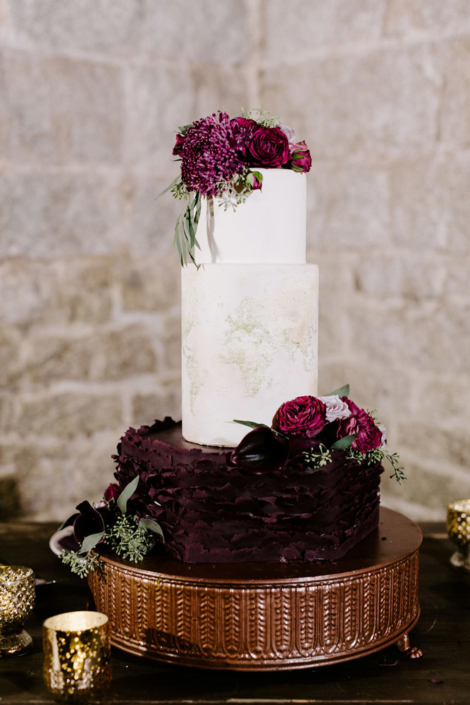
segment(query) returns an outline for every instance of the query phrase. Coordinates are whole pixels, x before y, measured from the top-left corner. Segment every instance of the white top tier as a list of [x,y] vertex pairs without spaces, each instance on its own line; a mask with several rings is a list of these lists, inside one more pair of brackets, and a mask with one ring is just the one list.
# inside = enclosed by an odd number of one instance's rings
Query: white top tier
[[201,249],[195,248],[195,260],[199,264],[304,264],[306,260],[306,174],[284,169],[255,169],[263,174],[262,190],[255,191],[234,211],[230,206],[227,210],[218,205],[219,201],[213,198],[203,198],[197,236]]

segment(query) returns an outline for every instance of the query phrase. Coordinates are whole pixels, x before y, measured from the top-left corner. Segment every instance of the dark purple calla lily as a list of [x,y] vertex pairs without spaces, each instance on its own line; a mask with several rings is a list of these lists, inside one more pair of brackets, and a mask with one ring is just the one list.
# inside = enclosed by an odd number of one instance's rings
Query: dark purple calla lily
[[247,434],[233,452],[231,458],[232,462],[238,466],[246,470],[255,474],[263,474],[279,469],[285,462],[287,458],[289,450],[288,441],[275,434],[272,429],[266,426],[260,426]]
[[81,545],[86,536],[99,533],[105,531],[106,521],[112,515],[106,507],[96,509],[87,501],[83,501],[75,508],[80,512],[73,523],[74,535],[77,542]]

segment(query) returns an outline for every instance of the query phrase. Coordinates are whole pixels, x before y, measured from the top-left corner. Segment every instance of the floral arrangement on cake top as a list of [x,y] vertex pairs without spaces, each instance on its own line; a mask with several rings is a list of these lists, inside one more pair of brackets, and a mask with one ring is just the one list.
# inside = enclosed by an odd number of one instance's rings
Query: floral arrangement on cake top
[[281,405],[274,415],[271,427],[251,421],[235,420],[236,422],[254,429],[241,442],[233,454],[233,461],[247,468],[259,465],[271,469],[281,466],[287,456],[289,440],[302,439],[315,441],[314,445],[303,451],[304,461],[309,468],[320,468],[331,461],[331,450],[346,450],[350,458],[361,464],[369,465],[388,460],[393,468],[393,476],[400,484],[406,478],[398,453],[391,454],[387,448],[386,428],[376,420],[375,411],[369,412],[358,407],[349,397],[349,385],[346,385],[324,397],[302,396]]
[[293,129],[280,123],[279,119],[260,109],[256,109],[231,119],[227,113],[220,111],[178,129],[173,153],[181,163],[181,172],[159,196],[170,190],[175,199],[187,201],[187,206],[176,222],[174,242],[177,246],[182,266],[186,265],[189,258],[194,264],[194,248],[199,246],[196,236],[201,207],[201,197],[216,197],[223,208],[235,208],[246,200],[253,191],[262,189],[263,176],[257,169],[261,168],[278,169],[288,169],[298,172],[308,172],[311,167],[311,156],[305,141],[297,141]]

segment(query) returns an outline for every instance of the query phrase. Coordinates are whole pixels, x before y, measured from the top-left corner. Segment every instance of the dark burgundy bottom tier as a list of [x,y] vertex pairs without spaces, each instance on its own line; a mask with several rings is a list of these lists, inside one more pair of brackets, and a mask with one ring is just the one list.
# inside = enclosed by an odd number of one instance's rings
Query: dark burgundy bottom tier
[[302,452],[315,445],[314,440],[296,440],[291,442],[288,459],[278,470],[261,474],[255,474],[234,464],[229,450],[202,448],[186,442],[181,436],[181,425],[167,419],[150,427],[127,431],[118,448],[116,478],[122,488],[138,473],[140,481],[136,494],[131,498],[130,506],[138,515],[155,519],[163,528],[165,535],[165,549],[168,555],[188,563],[226,563],[264,561],[298,562],[331,561],[341,558],[354,546],[379,525],[379,483],[383,469],[380,463],[369,466],[357,463],[346,451],[332,450],[330,463],[320,468],[309,467]]

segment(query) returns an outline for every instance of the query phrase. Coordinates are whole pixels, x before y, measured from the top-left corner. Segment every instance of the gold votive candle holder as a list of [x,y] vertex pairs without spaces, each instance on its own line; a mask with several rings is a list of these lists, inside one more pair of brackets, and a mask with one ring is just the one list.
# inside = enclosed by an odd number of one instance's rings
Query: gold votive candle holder
[[447,517],[447,531],[449,539],[456,544],[458,549],[451,557],[450,561],[453,566],[470,570],[470,499],[454,501],[448,506]]
[[110,635],[108,618],[104,614],[88,611],[78,611],[61,614],[47,619],[43,625],[43,639],[44,657],[43,674],[46,688],[57,702],[88,702],[101,695],[109,687],[112,677]]
[[25,654],[32,649],[32,637],[24,630],[23,625],[32,612],[35,602],[35,577],[31,568],[20,566],[10,566],[0,565],[0,658]]

